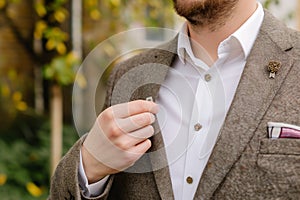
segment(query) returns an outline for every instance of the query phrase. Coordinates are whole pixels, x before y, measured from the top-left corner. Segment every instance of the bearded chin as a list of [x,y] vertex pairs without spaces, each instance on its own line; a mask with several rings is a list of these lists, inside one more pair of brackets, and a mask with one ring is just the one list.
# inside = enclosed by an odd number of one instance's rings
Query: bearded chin
[[174,4],[174,8],[179,15],[187,19],[190,24],[198,27],[202,27],[206,26],[213,30],[217,29],[220,26],[224,25],[226,21],[232,12],[232,10],[238,0],[224,0],[226,1],[214,0],[191,1],[179,0],[173,0]]
[[180,15],[185,18],[193,25],[203,27],[201,26],[206,26],[210,24],[212,23],[210,22],[216,21],[213,19],[217,16],[215,15],[205,14],[206,10],[203,12],[200,11],[202,10],[193,10],[195,11],[184,14],[184,13],[181,14],[177,13]]
[[211,19],[215,16],[204,4],[198,5],[201,3],[195,4],[197,3],[188,3],[178,2],[175,0],[174,1],[174,7],[176,11],[178,14],[179,15],[187,19],[191,24],[196,25],[202,26],[204,25]]

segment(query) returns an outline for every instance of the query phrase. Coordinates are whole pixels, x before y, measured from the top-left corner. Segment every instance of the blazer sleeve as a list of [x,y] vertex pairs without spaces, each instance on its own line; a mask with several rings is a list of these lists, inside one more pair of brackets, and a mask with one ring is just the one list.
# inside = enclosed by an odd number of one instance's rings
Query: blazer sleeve
[[49,194],[48,200],[68,199],[79,199],[84,199],[103,200],[107,199],[110,190],[112,185],[113,180],[113,176],[110,177],[106,186],[103,193],[99,197],[86,198],[83,196],[79,185],[78,172],[79,165],[80,159],[80,149],[85,137],[84,135],[83,137],[79,139],[69,151],[62,159],[57,167],[53,176],[51,179],[50,196]]
[[[84,135],[77,141],[69,151],[62,159],[58,165],[52,178],[51,177],[50,194],[47,200],[68,199],[82,199],[103,200],[108,198],[112,185],[114,179],[114,175],[111,175],[103,192],[100,196],[91,198],[85,198],[82,194],[79,184],[79,172],[80,154],[80,150],[85,138],[88,135]],[[106,85],[106,97],[104,105],[102,111],[111,106],[111,102],[113,90],[115,85],[120,78],[125,73],[133,67],[140,63],[140,59],[133,58],[123,62],[117,64],[112,71]],[[140,56],[134,56],[137,58]]]
[[[79,184],[79,174],[78,168],[79,170],[80,156],[80,150],[85,138],[88,135],[84,135],[79,139],[62,159],[58,165],[56,169],[54,174],[51,179],[50,192],[48,200],[69,199],[79,199],[104,200],[108,198],[109,192],[112,186],[114,175],[111,175],[103,192],[100,196],[91,198],[87,198],[83,196]],[[106,98],[103,110],[107,108],[111,105],[111,95],[113,90],[113,86],[116,81],[116,71],[118,70],[113,70],[108,81],[107,85]]]

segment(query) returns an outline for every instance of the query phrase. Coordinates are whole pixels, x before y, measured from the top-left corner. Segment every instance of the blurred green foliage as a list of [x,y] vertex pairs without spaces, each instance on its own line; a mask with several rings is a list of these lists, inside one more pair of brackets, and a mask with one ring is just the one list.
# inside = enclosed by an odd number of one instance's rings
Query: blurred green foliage
[[75,78],[76,72],[76,67],[80,64],[79,60],[74,53],[71,52],[67,54],[67,55],[54,58],[50,63],[45,65],[44,70],[44,75],[45,79],[51,80],[55,80],[61,84],[62,85],[68,85],[73,83]]
[[40,41],[43,46],[44,51],[47,52],[48,51],[54,53],[52,60],[44,65],[44,77],[49,80],[50,80],[56,84],[63,85],[68,85],[73,83],[75,78],[76,68],[78,67],[80,60],[76,55],[67,48],[68,43],[70,43],[70,39],[69,32],[62,27],[67,23],[68,23],[70,12],[67,8],[70,0],[56,0],[50,1],[38,0],[34,0],[34,6],[36,14],[38,19],[35,23],[35,27],[33,36],[35,40]]
[[[275,0],[264,0],[262,1],[264,8],[268,9],[272,6],[279,6],[280,4],[284,2],[285,1]],[[280,20],[284,20],[282,21],[286,22],[296,17],[296,9],[294,10],[292,10],[287,13],[286,16],[285,16]]]
[[[0,196],[2,200],[13,200],[46,199],[49,189],[49,165],[50,143],[50,125],[49,121],[39,116],[20,114],[10,128],[5,130],[1,130],[0,147]],[[76,131],[71,125],[64,125],[63,132],[63,150],[65,154],[70,147],[71,147],[78,138]]]
[[280,1],[281,0],[264,0],[263,2],[263,6],[268,9],[272,4],[279,5]]

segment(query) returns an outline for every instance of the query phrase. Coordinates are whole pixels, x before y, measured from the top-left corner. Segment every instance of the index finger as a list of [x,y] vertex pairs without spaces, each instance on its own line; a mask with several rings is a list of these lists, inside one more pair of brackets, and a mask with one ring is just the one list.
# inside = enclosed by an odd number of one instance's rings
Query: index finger
[[111,107],[112,110],[115,117],[118,118],[126,118],[130,116],[146,112],[150,112],[154,114],[156,114],[158,111],[158,105],[155,103],[150,101],[142,100],[136,100],[126,103],[118,104]]

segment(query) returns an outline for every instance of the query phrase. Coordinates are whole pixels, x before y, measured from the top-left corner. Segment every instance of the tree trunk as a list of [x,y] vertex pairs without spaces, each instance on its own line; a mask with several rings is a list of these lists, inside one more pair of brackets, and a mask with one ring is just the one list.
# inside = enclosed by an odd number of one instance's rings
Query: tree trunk
[[[72,51],[75,52],[79,59],[82,60],[82,54],[83,54],[82,50],[83,46],[82,35],[82,25],[83,21],[82,16],[83,15],[82,0],[77,0],[79,1],[72,1],[72,9],[71,13],[72,19],[71,17],[72,28],[71,32],[72,34]],[[73,95],[72,98],[72,103],[73,119],[75,123],[76,128],[79,134],[82,132],[83,122],[85,118],[83,106],[84,104],[84,94],[82,90],[76,90],[77,95]]]
[[35,112],[39,115],[45,114],[44,113],[44,99],[43,92],[44,94],[43,87],[43,82],[42,71],[41,67],[37,66],[35,66],[34,69],[34,94]]
[[297,17],[296,19],[297,23],[297,28],[300,32],[300,11],[299,13],[300,9],[300,0],[298,0],[297,5],[296,13]]
[[62,90],[61,86],[55,84],[51,86],[51,98],[50,102],[51,122],[51,171],[51,175],[54,173],[55,169],[61,158],[62,152],[62,135],[63,115],[63,101]]

